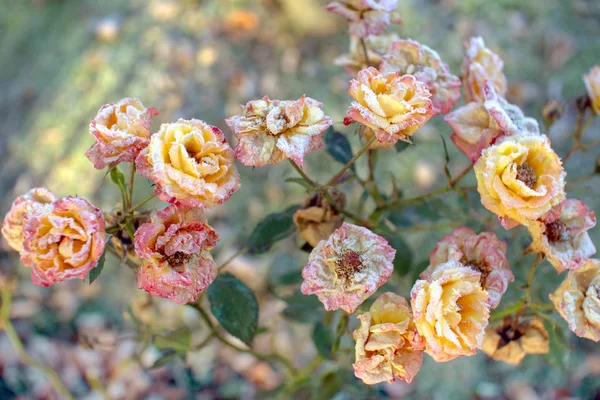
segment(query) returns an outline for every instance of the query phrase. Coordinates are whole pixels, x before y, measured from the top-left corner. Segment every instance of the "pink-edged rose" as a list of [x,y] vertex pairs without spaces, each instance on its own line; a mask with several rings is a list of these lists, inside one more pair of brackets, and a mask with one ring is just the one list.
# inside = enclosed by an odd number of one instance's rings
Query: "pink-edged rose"
[[497,307],[509,284],[514,281],[514,277],[509,266],[506,256],[506,243],[499,240],[494,232],[483,232],[478,234],[466,227],[458,227],[450,234],[441,239],[430,254],[430,266],[420,275],[420,279],[427,279],[439,265],[451,260],[455,260],[481,273],[481,285],[488,293],[488,302],[492,309]]
[[416,79],[425,83],[431,94],[432,108],[436,114],[444,114],[449,112],[453,106],[457,104],[460,98],[460,90],[461,82],[460,78],[452,74],[447,64],[442,61],[438,53],[432,49],[413,40],[395,40],[390,46],[387,52],[383,57],[383,62],[380,68],[382,73],[397,72],[401,74],[409,74],[414,75]]
[[375,234],[366,228],[347,223],[343,223],[327,240],[320,241],[310,254],[308,262],[301,273],[304,279],[301,288],[302,293],[306,295],[316,294],[327,310],[341,309],[352,314],[356,309],[360,305],[388,280],[393,271],[393,261],[396,252],[384,238]]
[[107,104],[101,107],[96,117],[90,122],[89,129],[91,134],[95,137],[96,141],[86,153],[86,155],[97,169],[102,169],[110,164],[124,162],[133,162],[140,152],[147,147],[150,141],[150,131],[153,117],[159,113],[154,107],[145,108],[140,100],[136,98],[125,98],[120,100],[115,104]]
[[202,121],[194,119],[189,120],[179,119],[177,122],[162,124],[158,132],[152,135],[149,146],[141,152],[136,160],[136,165],[141,175],[157,183],[155,191],[159,199],[174,204],[192,207],[211,208],[224,202],[240,187],[240,178],[234,163],[234,152],[229,146],[222,131]]
[[217,275],[217,267],[209,252],[216,244],[219,239],[218,235],[208,224],[202,210],[198,208],[190,208],[171,205],[153,214],[150,221],[141,225],[135,232],[135,249],[142,261],[136,273],[137,287],[145,290],[152,295],[170,299],[179,304],[184,304],[197,299],[199,294],[213,282]]
[[4,218],[1,232],[10,247],[19,252],[23,250],[24,235],[23,234],[23,221],[27,213],[55,201],[56,197],[51,191],[42,187],[32,189],[24,195],[17,197],[13,202],[11,208]]
[[390,26],[391,23],[402,23],[401,19],[395,11],[398,5],[398,0],[342,0],[332,2],[327,5],[327,10],[331,12],[339,14],[348,19],[350,25],[349,29],[351,34],[357,37],[362,38],[372,35],[378,35]]
[[23,223],[24,244],[21,253],[21,262],[26,266],[32,268],[32,283],[41,286],[49,286],[55,283],[74,278],[84,279],[91,269],[95,267],[104,251],[106,242],[105,227],[105,222],[102,211],[83,198],[79,197],[66,197],[34,209],[26,214]]
[[507,90],[507,81],[502,71],[503,67],[503,61],[499,56],[486,47],[484,40],[480,37],[475,37],[465,42],[466,52],[462,67],[463,80],[465,100],[468,102],[481,102],[485,101],[485,97],[484,88],[488,82],[492,85],[495,91],[500,97],[505,97]]
[[324,144],[322,136],[323,132],[332,125],[332,119],[324,114],[321,103],[309,97],[303,96],[298,100],[271,100],[266,96],[261,99],[248,102],[244,107],[244,114],[226,119],[227,124],[233,132],[238,140],[235,152],[236,158],[246,166],[259,166],[278,163],[286,158],[290,158],[302,166],[304,157],[309,153],[322,148]]
[[594,211],[590,209],[580,200],[568,199],[553,208],[538,220],[529,224],[528,229],[532,237],[533,241],[530,247],[533,252],[542,252],[559,273],[569,269],[575,269],[582,265],[587,259],[595,253],[596,249],[587,231],[596,225],[596,217]]

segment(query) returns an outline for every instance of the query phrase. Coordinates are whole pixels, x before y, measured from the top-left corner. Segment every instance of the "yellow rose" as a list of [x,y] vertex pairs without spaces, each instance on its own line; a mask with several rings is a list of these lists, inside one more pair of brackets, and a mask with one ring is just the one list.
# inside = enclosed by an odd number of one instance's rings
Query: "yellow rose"
[[483,342],[485,329],[488,323],[490,307],[488,301],[488,295],[481,285],[481,273],[454,260],[450,260],[436,267],[426,280],[417,280],[411,291],[411,303],[414,316],[414,321],[419,334],[425,339],[426,345],[425,352],[438,362],[449,361],[457,357],[474,355]]
[[355,375],[368,385],[383,382],[394,382],[396,377],[410,383],[419,370],[422,363],[424,342],[415,329],[409,303],[402,297],[389,292],[381,295],[372,305],[369,311],[359,316],[360,326],[354,331],[353,336],[356,341],[355,353],[357,361],[353,364]]
[[596,114],[600,114],[600,65],[593,67],[588,74],[584,74],[583,78],[591,104],[592,108]]
[[486,208],[496,214],[505,228],[509,229],[520,223],[526,225],[540,217],[565,199],[564,187],[566,174],[563,169],[560,159],[550,146],[549,140],[543,135],[520,134],[507,137],[500,142],[484,150],[474,167],[482,203]]
[[502,72],[503,66],[503,62],[500,57],[485,46],[485,43],[481,37],[476,37],[465,43],[466,52],[462,67],[463,78],[463,82],[465,90],[465,102],[478,102],[483,103],[485,100],[484,88],[487,83],[491,84],[496,92],[500,97],[504,97],[507,91],[507,83],[506,78]]
[[217,128],[199,120],[186,120],[180,119],[174,123],[162,124],[158,132],[151,136],[150,145],[136,158],[136,165],[141,175],[156,182],[156,195],[162,200],[173,204],[192,207],[211,208],[226,201],[240,186],[240,178],[234,163],[234,153],[227,143],[224,134]]

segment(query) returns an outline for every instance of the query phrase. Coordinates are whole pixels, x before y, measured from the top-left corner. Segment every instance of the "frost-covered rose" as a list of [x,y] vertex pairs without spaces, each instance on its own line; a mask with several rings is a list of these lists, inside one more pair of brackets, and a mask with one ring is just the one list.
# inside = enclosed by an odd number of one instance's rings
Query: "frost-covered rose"
[[596,225],[596,214],[591,210],[580,200],[569,199],[552,208],[549,212],[536,221],[529,223],[528,228],[533,240],[530,250],[543,253],[551,264],[555,267],[559,274],[567,269],[576,269],[589,257],[595,253],[596,249],[587,231]]
[[31,211],[56,201],[56,196],[49,190],[45,188],[34,188],[27,193],[16,198],[13,202],[11,208],[4,218],[1,232],[10,247],[19,252],[23,250],[24,235],[23,234],[23,221],[26,214]]
[[445,263],[438,265],[426,280],[417,280],[411,291],[411,302],[415,324],[420,335],[425,339],[426,345],[425,352],[438,362],[449,361],[457,357],[474,355],[483,342],[485,329],[488,323],[490,309],[487,292],[481,286],[481,273],[454,260],[450,260]]
[[600,114],[600,65],[597,65],[590,70],[588,74],[584,74],[583,77],[589,99],[593,110],[596,114]]
[[339,14],[348,19],[350,27],[349,28],[351,34],[360,38],[366,37],[370,35],[378,35],[386,29],[392,23],[402,23],[401,19],[395,11],[397,8],[398,0],[341,0],[332,2],[327,5],[327,10]]
[[459,78],[451,73],[448,65],[443,62],[437,52],[427,46],[409,39],[394,41],[385,56],[381,68],[381,73],[397,72],[401,74],[411,74],[418,80],[425,83],[431,94],[432,108],[436,114],[444,114],[450,111],[453,106],[457,104],[460,98],[460,90],[461,82]]
[[298,100],[271,100],[266,96],[261,99],[248,102],[244,107],[244,114],[226,119],[227,124],[233,132],[238,140],[235,152],[236,158],[246,166],[260,166],[277,163],[289,157],[301,166],[304,156],[311,152],[322,148],[324,144],[322,134],[332,123],[332,119],[324,114],[321,103],[309,97],[303,96]]
[[316,294],[327,310],[342,309],[348,313],[352,313],[383,284],[387,281],[393,271],[393,261],[396,251],[390,247],[386,240],[365,228],[351,224],[345,223],[326,240],[320,241],[310,254],[308,262],[301,273],[304,279],[301,288],[302,293],[306,295]]
[[488,301],[492,309],[497,307],[500,302],[502,295],[506,292],[509,283],[514,282],[514,276],[511,271],[506,256],[506,243],[499,240],[494,232],[483,232],[477,235],[471,229],[464,227],[458,227],[450,234],[445,236],[436,246],[430,254],[430,266],[420,275],[420,279],[426,280],[435,270],[437,266],[450,260],[454,260],[481,273],[481,285],[488,293]]
[[240,186],[240,178],[234,163],[234,155],[223,134],[218,128],[196,119],[188,120],[179,119],[176,123],[162,124],[158,132],[152,135],[149,146],[136,158],[136,165],[141,175],[156,183],[155,192],[161,200],[174,204],[193,207],[211,208],[226,201]]
[[596,259],[588,259],[581,267],[576,270],[569,271],[565,279],[550,297],[556,308],[560,314],[568,323],[570,328],[577,336],[589,339],[597,342],[600,341],[600,261]]
[[359,72],[356,79],[351,80],[349,93],[354,100],[351,105],[344,120],[345,125],[357,122],[364,125],[373,130],[379,142],[384,143],[394,143],[400,140],[409,141],[409,137],[415,133],[419,128],[433,116],[431,96],[426,84],[418,80],[412,75],[401,75],[397,73],[382,74],[376,69],[371,67]]
[[328,239],[332,233],[342,225],[343,221],[343,217],[338,210],[343,210],[346,202],[345,194],[331,189],[330,195],[336,207],[331,205],[322,193],[317,194],[308,199],[303,206],[294,213],[293,220],[299,231],[299,236],[306,241],[309,245],[313,247],[317,245],[319,241]]
[[512,365],[518,365],[527,354],[545,354],[549,352],[549,335],[543,324],[542,320],[538,318],[530,319],[521,319],[515,328],[509,317],[506,323],[496,329],[489,327],[486,330],[482,351],[495,360],[502,361]]
[[410,307],[405,298],[392,293],[388,292],[381,295],[371,306],[369,311],[359,316],[360,326],[354,331],[353,336],[356,342],[355,349],[355,355],[356,361],[353,365],[356,376],[367,384],[374,384],[382,382],[393,382],[398,378],[410,383],[421,367],[423,356],[424,341],[419,335],[414,324]]
[[482,103],[474,102],[469,103],[447,114],[444,119],[451,127],[453,131],[452,140],[461,151],[474,162],[480,157],[482,151],[503,137],[519,133],[540,134],[538,122],[533,119],[525,116],[519,107],[509,103],[504,99],[496,95],[492,86],[488,83],[484,90],[486,100]]
[[357,75],[360,70],[367,68],[371,66],[377,67],[381,64],[383,55],[387,52],[392,42],[399,40],[399,36],[395,33],[378,36],[370,36],[364,39],[370,64],[367,61],[364,49],[359,38],[355,36],[350,36],[349,52],[337,58],[334,63],[343,67],[348,74],[353,77]]
[[504,97],[507,91],[507,81],[502,71],[503,67],[503,62],[499,56],[486,47],[482,37],[475,37],[465,42],[466,52],[462,67],[463,80],[466,102],[481,102],[485,101],[484,86],[489,82],[493,86],[494,90],[500,97]]
[[21,262],[26,266],[32,268],[32,283],[41,286],[49,286],[55,283],[74,278],[84,279],[91,269],[95,267],[105,248],[105,222],[102,211],[94,206],[85,199],[78,197],[66,197],[34,209],[26,214],[23,223],[24,244],[21,253]]
[[198,295],[213,282],[217,275],[217,267],[209,252],[216,244],[219,238],[216,232],[209,226],[202,210],[198,208],[187,208],[172,205],[151,215],[151,221],[140,226],[135,233],[135,248],[138,255],[142,258],[142,262],[137,270],[136,277],[138,288],[146,290],[151,295],[170,299],[179,304],[184,304],[197,299]]
[[96,143],[85,153],[96,169],[102,169],[111,163],[132,162],[143,149],[147,147],[150,141],[150,131],[153,117],[159,113],[154,107],[145,108],[139,99],[133,98],[125,98],[120,100],[115,104],[107,104],[101,107],[96,117],[90,123],[89,127],[90,133],[96,138]]
[[484,150],[474,167],[477,180],[478,191],[481,196],[482,203],[487,209],[496,214],[505,228],[509,229],[521,223],[526,225],[542,216],[554,206],[564,200],[565,173],[558,155],[553,150],[547,137],[542,135],[520,134],[507,137]]

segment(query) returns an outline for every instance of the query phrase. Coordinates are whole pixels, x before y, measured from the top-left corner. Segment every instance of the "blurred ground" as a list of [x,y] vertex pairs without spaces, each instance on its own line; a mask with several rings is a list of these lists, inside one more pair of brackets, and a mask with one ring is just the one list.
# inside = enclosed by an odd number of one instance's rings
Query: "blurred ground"
[[[356,147],[359,140],[340,123],[350,100],[346,93],[349,77],[332,61],[347,50],[346,21],[324,11],[325,1],[313,0],[147,0],[0,0],[0,211],[3,216],[14,198],[34,186],[45,185],[60,196],[79,194],[110,210],[120,198],[83,155],[92,142],[86,126],[101,105],[131,95],[160,110],[154,126],[180,118],[199,118],[219,127],[231,138],[223,119],[238,112],[242,103],[268,94],[271,98],[293,99],[305,94],[323,102],[326,111]],[[27,281],[28,271],[20,268],[21,281],[13,310],[16,324],[31,354],[53,365],[80,398],[96,399],[105,390],[109,398],[250,398],[279,384],[281,377],[266,364],[213,346],[191,354],[186,362],[150,371],[141,367],[151,365],[157,351],[139,348],[128,336],[132,325],[125,312],[133,298],[134,312],[159,329],[172,329],[185,323],[203,330],[193,310],[149,298],[137,290],[131,272],[113,262],[93,286],[73,281],[40,290]],[[462,0],[401,0],[399,10],[405,24],[393,28],[403,37],[410,37],[435,48],[458,75],[465,39],[478,34],[503,58],[510,87],[509,100],[523,107],[529,115],[540,120],[540,108],[550,99],[565,101],[584,93],[581,74],[600,62],[600,3],[592,0]],[[597,345],[570,337],[570,360],[563,371],[540,357],[530,357],[517,369],[493,362],[481,355],[436,365],[428,359],[414,384],[381,387],[379,395],[425,398],[524,398],[574,396],[593,398],[600,385],[600,351]],[[303,200],[302,188],[282,181],[295,173],[285,164],[253,169],[240,166],[243,187],[231,200],[208,215],[222,240],[215,254],[218,262],[233,254],[259,219],[268,213]],[[390,171],[407,194],[425,191],[444,178],[439,132],[448,137],[449,129],[438,116],[416,135],[417,147],[398,156],[390,149],[380,157],[378,175],[382,189],[391,190]],[[266,290],[266,271],[276,254],[241,258],[230,267],[232,271],[260,294],[262,326],[284,326],[283,330],[262,335],[256,340],[259,349],[299,349],[292,355],[300,365],[315,355],[308,326],[286,323],[279,314],[285,304]],[[22,367],[6,338],[0,335],[0,398],[51,398],[48,384],[37,371]],[[310,154],[304,162],[310,175],[322,181],[340,167],[321,152]],[[558,153],[565,154],[574,119],[573,109],[567,109],[566,116],[548,132]],[[570,197],[582,198],[592,209],[599,210],[600,181],[596,178],[569,188]],[[432,246],[447,230],[407,237],[419,261],[426,259]],[[572,158],[567,165],[570,180],[591,173],[597,152],[591,151]],[[275,252],[292,255],[300,268],[307,255],[294,250],[294,243],[281,243]],[[2,271],[15,270],[19,258],[3,249],[0,260]],[[460,171],[468,161],[450,145],[453,172]],[[151,189],[142,178],[135,196],[141,200]],[[600,140],[598,118],[585,138]],[[551,288],[558,280],[546,266]],[[356,207],[360,192],[352,194],[349,203]],[[596,243],[600,243],[600,228],[591,231]],[[412,281],[401,282],[407,293]],[[520,265],[512,265],[519,280]],[[86,342],[91,349],[84,349],[76,343]]]

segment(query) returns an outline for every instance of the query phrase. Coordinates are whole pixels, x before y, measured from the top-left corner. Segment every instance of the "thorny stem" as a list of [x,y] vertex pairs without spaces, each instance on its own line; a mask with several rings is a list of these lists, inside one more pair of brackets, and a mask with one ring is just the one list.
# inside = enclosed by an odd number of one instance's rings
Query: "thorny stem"
[[156,193],[152,193],[144,199],[139,202],[130,208],[129,212],[132,212],[136,210],[156,197]]
[[573,134],[573,144],[570,150],[566,154],[563,158],[563,163],[565,163],[576,151],[581,150],[585,151],[590,148],[595,147],[600,144],[600,142],[594,142],[583,144],[581,142],[581,138],[582,138],[592,122],[596,116],[594,114],[590,117],[583,124],[583,119],[585,112],[580,110],[578,113],[574,131]]
[[197,303],[188,303],[188,305],[196,309],[200,314],[200,315],[216,338],[222,343],[231,348],[237,351],[250,354],[261,360],[269,362],[277,361],[283,364],[287,369],[290,376],[294,376],[296,374],[296,370],[289,359],[275,353],[260,353],[255,351],[250,348],[242,348],[229,341],[218,332],[218,326],[214,324],[206,311]]
[[234,259],[243,254],[249,249],[246,248],[242,248],[239,250],[230,257],[223,263],[218,267],[218,271],[220,272],[223,269],[234,260]]
[[134,270],[138,268],[138,264],[132,260],[131,260],[127,254],[124,255],[119,253],[115,247],[109,242],[106,246],[106,250],[115,256],[120,262],[124,263],[129,267]]
[[2,326],[9,340],[19,355],[21,361],[26,365],[40,370],[45,374],[60,397],[64,399],[74,400],[75,398],[64,384],[55,370],[42,362],[32,359],[26,351],[23,344],[10,320],[11,296],[11,288],[4,286],[0,288],[1,293],[2,303],[0,310],[0,319],[2,322]]
[[131,206],[133,198],[133,192],[135,176],[136,169],[135,162],[131,162],[130,165],[129,187],[128,198],[127,207],[126,211],[128,211]]
[[329,187],[334,186],[338,180],[360,157],[363,153],[367,151],[372,143],[376,140],[376,136],[372,135],[358,152],[343,166],[341,170],[332,177],[324,186]]
[[314,188],[318,188],[320,186],[315,182],[309,178],[299,165],[294,161],[293,160],[288,158],[289,161],[292,166],[301,176],[310,186]]
[[458,176],[450,181],[450,187],[452,188],[456,188],[456,186],[471,170],[473,166],[473,164],[468,164]]

